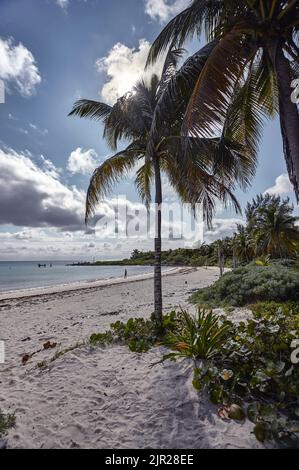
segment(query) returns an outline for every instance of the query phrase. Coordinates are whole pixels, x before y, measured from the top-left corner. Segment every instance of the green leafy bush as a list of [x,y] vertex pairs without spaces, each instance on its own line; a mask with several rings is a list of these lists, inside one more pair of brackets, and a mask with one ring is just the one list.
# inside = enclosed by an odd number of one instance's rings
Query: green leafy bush
[[211,311],[199,308],[196,316],[190,315],[187,311],[183,310],[177,314],[175,329],[169,332],[163,340],[161,344],[176,352],[165,355],[164,358],[189,357],[201,359],[209,359],[219,352],[227,336],[229,328],[227,324],[222,324],[218,316]]
[[16,422],[15,415],[13,414],[5,414],[0,410],[0,438],[6,435],[9,429],[14,427]]
[[293,446],[298,444],[299,434],[299,366],[292,363],[292,344],[295,339],[299,339],[299,323],[291,310],[279,310],[272,313],[268,313],[259,320],[255,319],[238,325],[230,323],[230,338],[212,359],[206,362],[203,366],[195,368],[193,384],[197,390],[205,387],[213,403],[223,405],[237,404],[246,409],[247,416],[255,425],[254,432],[258,440],[263,441],[270,439]]
[[240,267],[226,274],[214,284],[210,287],[201,289],[191,297],[191,302],[213,306],[225,306],[229,305],[236,306],[242,306],[251,303],[266,301],[274,301],[278,302],[291,301],[299,302],[299,269],[295,266],[286,265],[282,262],[277,261],[268,266],[258,266],[253,262],[244,267]]
[[[103,333],[92,334],[90,338],[90,343],[94,345],[99,344],[105,345],[112,344],[123,344],[128,345],[129,349],[134,352],[146,352],[161,338],[161,334],[159,333],[157,324],[153,318],[149,319],[137,318],[131,318],[125,323],[118,321],[110,325],[110,330]],[[171,313],[163,317],[163,327],[165,331],[169,331],[174,327],[176,316],[175,312],[171,312]]]
[[272,302],[261,302],[256,304],[250,305],[250,309],[254,315],[257,319],[264,318],[268,318],[276,314],[277,312],[285,314],[290,320],[294,321],[297,316],[299,320],[299,302],[287,302],[281,303],[270,301]]

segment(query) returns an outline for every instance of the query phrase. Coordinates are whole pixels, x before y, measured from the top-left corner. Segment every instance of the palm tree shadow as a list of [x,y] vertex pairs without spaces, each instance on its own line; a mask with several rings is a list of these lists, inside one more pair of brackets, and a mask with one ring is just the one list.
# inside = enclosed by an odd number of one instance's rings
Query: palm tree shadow
[[206,398],[201,398],[192,385],[193,365],[191,361],[184,360],[174,362],[170,361],[152,366],[148,377],[149,396],[145,397],[147,410],[145,414],[147,418],[142,432],[136,432],[135,441],[137,448],[158,448],[181,449],[204,448],[211,447],[208,436],[205,429],[215,425],[215,410]]

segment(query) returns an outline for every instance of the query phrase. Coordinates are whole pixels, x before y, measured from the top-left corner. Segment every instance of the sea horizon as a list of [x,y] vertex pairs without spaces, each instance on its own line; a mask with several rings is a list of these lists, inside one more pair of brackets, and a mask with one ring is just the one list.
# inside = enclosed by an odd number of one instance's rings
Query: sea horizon
[[34,260],[32,261],[0,261],[0,292],[2,293],[30,289],[66,285],[70,285],[76,283],[83,283],[123,277],[126,268],[128,277],[145,274],[153,272],[153,266],[84,266],[68,265],[75,262],[74,260]]

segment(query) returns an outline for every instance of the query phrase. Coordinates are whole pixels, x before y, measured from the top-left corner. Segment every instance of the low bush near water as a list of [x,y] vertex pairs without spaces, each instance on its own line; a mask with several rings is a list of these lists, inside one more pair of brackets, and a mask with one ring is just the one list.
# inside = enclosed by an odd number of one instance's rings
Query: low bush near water
[[281,302],[288,301],[299,302],[299,270],[294,263],[279,261],[274,261],[268,266],[258,266],[255,262],[251,263],[246,266],[238,268],[226,274],[214,284],[209,287],[201,289],[192,295],[191,300],[193,303],[204,304],[214,306],[242,306],[256,302],[271,301]]

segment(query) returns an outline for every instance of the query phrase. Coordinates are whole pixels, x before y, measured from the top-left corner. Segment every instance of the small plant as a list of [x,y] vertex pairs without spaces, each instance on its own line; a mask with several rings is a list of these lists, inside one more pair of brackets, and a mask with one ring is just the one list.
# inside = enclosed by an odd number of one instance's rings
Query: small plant
[[174,331],[168,333],[162,343],[165,346],[176,352],[165,355],[166,358],[185,357],[191,357],[195,359],[210,359],[221,350],[227,336],[229,328],[227,324],[220,324],[220,320],[218,316],[211,311],[199,307],[197,315],[195,316],[190,315],[187,311],[183,310],[178,314],[176,327]]
[[38,362],[37,365],[38,368],[43,369],[47,367],[47,363],[44,359],[44,361]]
[[78,342],[70,346],[59,350],[50,358],[49,362],[53,362],[69,352],[73,351],[78,348],[79,348],[85,344],[84,342]]
[[254,262],[258,266],[270,266],[270,262],[271,256],[269,255],[262,257]]
[[16,422],[16,419],[14,414],[5,414],[0,410],[0,438],[3,437],[7,434],[8,430],[14,427]]
[[[158,331],[158,326],[154,319],[132,318],[125,323],[118,321],[110,325],[110,329],[103,333],[92,334],[90,338],[90,343],[93,345],[100,344],[104,345],[115,344],[122,344],[127,345],[132,352],[146,352],[161,339],[161,335]],[[170,314],[163,316],[163,328],[164,332],[172,329],[176,323],[176,312],[171,312]]]

